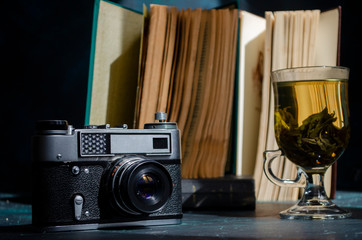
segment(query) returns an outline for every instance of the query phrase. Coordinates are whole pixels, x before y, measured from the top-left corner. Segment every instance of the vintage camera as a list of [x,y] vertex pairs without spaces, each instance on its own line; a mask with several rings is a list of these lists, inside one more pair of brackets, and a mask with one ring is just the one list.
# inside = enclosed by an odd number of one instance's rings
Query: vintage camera
[[181,223],[182,214],[181,183],[180,164],[181,160],[180,149],[180,135],[176,123],[165,122],[164,113],[155,113],[159,122],[145,124],[144,129],[128,129],[126,125],[116,128],[111,128],[107,125],[97,126],[87,126],[83,129],[75,129],[64,120],[58,120],[38,121],[36,128],[36,134],[33,138],[33,170],[34,176],[33,187],[33,225],[47,231],[79,230],[131,226],[143,226]]

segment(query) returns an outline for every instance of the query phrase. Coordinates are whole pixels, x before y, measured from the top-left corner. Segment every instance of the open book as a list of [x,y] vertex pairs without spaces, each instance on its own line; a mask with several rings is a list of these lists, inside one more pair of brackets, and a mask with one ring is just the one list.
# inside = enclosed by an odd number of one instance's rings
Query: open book
[[238,18],[238,10],[229,8],[204,10],[200,9],[179,10],[175,7],[151,5],[149,13],[145,10],[143,14],[131,11],[109,1],[98,1],[98,10],[95,23],[94,50],[92,56],[94,60],[91,66],[88,105],[86,124],[103,124],[107,122],[114,126],[124,123],[137,128],[143,128],[144,123],[153,122],[155,112],[167,112],[169,121],[177,123],[182,135],[182,176],[188,178],[211,177],[219,177],[224,175],[230,147],[237,48]]
[[[288,11],[266,12],[265,16],[266,20],[266,28],[263,89],[262,108],[260,119],[259,139],[256,162],[254,173],[255,184],[257,199],[262,200],[297,200],[299,193],[299,188],[281,188],[275,185],[268,180],[263,173],[263,157],[262,155],[265,150],[273,150],[278,149],[274,134],[274,96],[270,80],[270,72],[277,69],[305,66],[328,65],[334,66],[338,64],[340,22],[340,9],[335,9],[321,13],[319,10],[307,11]],[[281,161],[277,161],[272,167],[275,174],[279,177],[285,179],[294,179],[296,175],[296,167],[287,158]],[[332,190],[332,174],[330,169],[327,173],[325,179],[326,190],[328,194],[335,191],[335,182]]]
[[[125,123],[131,127],[142,128],[145,122],[152,122],[156,111],[168,112],[168,120],[177,122],[182,135],[182,172],[184,178],[216,177],[224,175],[226,162],[232,161],[234,175],[254,175],[257,199],[293,199],[297,194],[295,190],[281,190],[265,179],[262,168],[262,154],[265,149],[277,149],[273,135],[272,92],[270,81],[270,71],[279,68],[295,66],[296,61],[301,61],[296,65],[336,65],[338,49],[339,13],[337,9],[321,13],[317,11],[267,12],[264,18],[236,9],[192,9],[181,10],[174,7],[152,5],[149,12],[145,10],[143,14],[124,8],[120,5],[104,0],[96,0],[95,8],[86,116],[85,124],[101,124],[110,123],[112,127]],[[280,176],[292,176],[295,167],[286,160],[279,167]],[[291,60],[297,54],[297,60]],[[287,20],[291,15],[294,20]]]

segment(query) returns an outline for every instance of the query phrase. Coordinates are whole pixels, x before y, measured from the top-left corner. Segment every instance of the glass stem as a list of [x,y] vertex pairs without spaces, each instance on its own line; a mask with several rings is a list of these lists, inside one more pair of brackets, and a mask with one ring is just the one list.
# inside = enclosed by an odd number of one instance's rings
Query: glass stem
[[325,205],[330,203],[330,201],[325,191],[324,184],[324,173],[306,173],[306,178],[307,184],[305,188],[304,194],[300,201],[301,202],[303,202],[303,205]]

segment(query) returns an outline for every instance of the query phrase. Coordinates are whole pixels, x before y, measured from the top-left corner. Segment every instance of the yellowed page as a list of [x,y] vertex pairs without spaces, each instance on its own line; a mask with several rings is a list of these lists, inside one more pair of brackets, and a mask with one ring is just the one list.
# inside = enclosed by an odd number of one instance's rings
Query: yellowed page
[[165,45],[167,24],[167,6],[157,5],[151,5],[150,17],[149,32],[147,53],[145,65],[145,71],[144,76],[142,93],[141,100],[141,108],[139,120],[139,128],[142,128],[145,123],[154,121],[154,113],[157,112],[157,105],[161,82],[162,62],[165,49]]
[[162,62],[161,79],[160,87],[157,106],[157,112],[167,112],[167,107],[169,95],[170,85],[172,81],[171,76],[175,50],[176,41],[177,19],[177,7],[171,7],[167,9],[167,28],[165,44],[164,54]]

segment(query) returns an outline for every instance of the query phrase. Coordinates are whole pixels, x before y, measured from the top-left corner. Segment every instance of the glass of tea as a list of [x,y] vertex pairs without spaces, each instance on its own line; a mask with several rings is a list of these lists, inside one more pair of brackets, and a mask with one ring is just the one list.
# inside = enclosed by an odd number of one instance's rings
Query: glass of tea
[[[281,218],[292,219],[327,219],[346,218],[351,216],[350,212],[340,208],[329,199],[324,189],[324,176],[326,171],[343,153],[347,146],[350,135],[348,100],[348,87],[349,69],[344,67],[317,66],[319,67],[305,67],[285,69],[273,71],[271,75],[275,98],[274,107],[274,128],[276,141],[280,150],[264,151],[264,171],[269,180],[280,186],[287,187],[304,187],[303,195],[297,204],[280,213]],[[271,167],[271,162],[284,156],[297,166],[297,174],[296,179],[281,179],[274,174]]]

